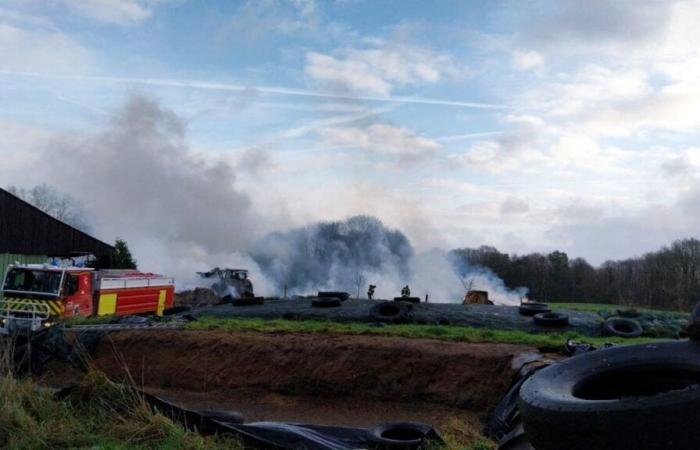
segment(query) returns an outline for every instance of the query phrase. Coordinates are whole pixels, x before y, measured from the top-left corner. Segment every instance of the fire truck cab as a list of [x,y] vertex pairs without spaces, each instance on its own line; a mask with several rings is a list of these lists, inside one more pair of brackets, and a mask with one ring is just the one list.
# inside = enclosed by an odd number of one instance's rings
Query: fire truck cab
[[0,300],[0,333],[8,334],[15,330],[28,330],[35,331],[45,326],[50,326],[57,318],[81,316],[125,315],[147,313],[153,313],[160,316],[166,308],[172,306],[174,294],[174,279],[165,276],[131,270],[116,270],[96,271],[90,268],[80,267],[59,267],[46,264],[9,265],[5,275]]

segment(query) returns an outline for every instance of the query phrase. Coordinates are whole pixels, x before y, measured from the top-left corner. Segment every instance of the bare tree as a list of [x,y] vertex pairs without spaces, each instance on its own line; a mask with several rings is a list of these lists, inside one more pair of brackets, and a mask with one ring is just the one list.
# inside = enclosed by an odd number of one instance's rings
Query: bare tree
[[8,186],[7,191],[22,199],[55,218],[82,231],[89,232],[90,228],[87,217],[82,205],[74,198],[68,194],[62,193],[57,190],[46,185],[42,184],[29,189],[13,186]]
[[353,275],[353,284],[355,285],[357,293],[356,297],[359,301],[361,287],[367,282],[367,279],[359,268],[356,268],[356,269]]

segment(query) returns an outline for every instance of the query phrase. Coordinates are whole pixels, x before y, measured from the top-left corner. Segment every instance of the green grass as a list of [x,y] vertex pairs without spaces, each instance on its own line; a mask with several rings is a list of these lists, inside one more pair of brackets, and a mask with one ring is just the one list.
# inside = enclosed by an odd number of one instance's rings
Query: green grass
[[520,330],[506,330],[456,326],[404,324],[379,326],[368,323],[343,323],[314,320],[288,320],[282,319],[268,320],[257,318],[226,318],[203,316],[185,326],[188,330],[210,330],[276,333],[326,333],[360,335],[394,336],[408,338],[423,338],[457,342],[485,342],[522,344],[540,347],[560,346],[568,339],[599,345],[608,342],[623,344],[650,342],[658,339],[644,337],[628,339],[612,337],[593,337],[574,332],[565,332],[531,333]]
[[218,449],[243,450],[239,440],[217,436],[205,437],[187,430],[162,415],[154,413],[135,392],[109,381],[102,373],[92,372],[85,377],[65,400],[57,400],[49,390],[40,388],[29,379],[17,380],[11,374],[0,376],[0,448],[16,449],[82,448],[119,450],[124,449],[172,449],[213,450]]
[[106,316],[95,316],[87,317],[81,316],[67,317],[60,319],[60,322],[67,325],[82,325],[103,324],[107,324],[118,316],[112,315],[108,315]]

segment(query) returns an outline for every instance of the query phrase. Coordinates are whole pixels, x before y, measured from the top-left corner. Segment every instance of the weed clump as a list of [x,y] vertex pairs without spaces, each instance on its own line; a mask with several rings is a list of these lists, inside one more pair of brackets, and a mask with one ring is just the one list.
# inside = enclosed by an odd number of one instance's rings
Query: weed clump
[[57,399],[54,390],[40,387],[30,379],[19,379],[9,373],[0,376],[0,448],[23,449],[84,448],[117,449],[164,449],[177,448],[199,450],[228,449],[237,450],[242,449],[241,443],[234,438],[219,436],[204,436],[185,430],[182,426],[151,410],[137,391],[112,382],[102,373],[94,371],[89,373],[62,399]]

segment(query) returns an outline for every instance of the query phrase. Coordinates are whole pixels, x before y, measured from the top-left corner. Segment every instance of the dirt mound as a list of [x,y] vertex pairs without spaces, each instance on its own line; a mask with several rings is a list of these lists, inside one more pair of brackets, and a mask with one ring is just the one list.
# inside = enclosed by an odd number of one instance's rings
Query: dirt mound
[[423,401],[477,410],[492,408],[509,387],[514,372],[513,363],[514,357],[534,350],[528,347],[503,344],[472,344],[386,337],[312,334],[273,334],[213,331],[182,331],[146,332],[124,331],[110,334],[98,347],[93,357],[96,366],[114,378],[125,377],[127,369],[134,382],[146,387],[208,393],[212,395],[244,390],[263,390],[288,395],[305,395],[337,398],[342,396],[394,401]]

